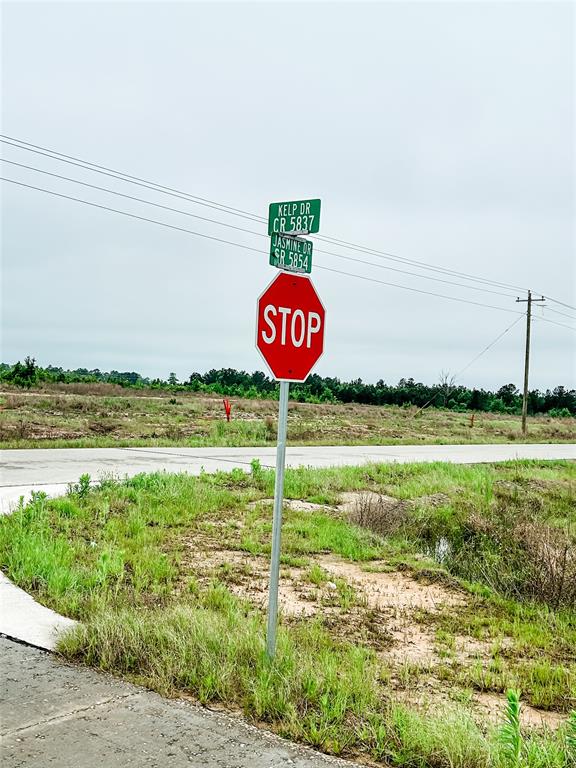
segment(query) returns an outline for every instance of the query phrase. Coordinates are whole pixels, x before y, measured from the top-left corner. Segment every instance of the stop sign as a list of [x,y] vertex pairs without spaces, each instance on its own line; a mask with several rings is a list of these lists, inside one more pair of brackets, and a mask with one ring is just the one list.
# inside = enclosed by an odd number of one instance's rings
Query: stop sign
[[279,380],[299,382],[305,381],[317,361],[323,353],[325,310],[310,279],[285,272],[280,272],[258,299],[256,345],[275,378]]

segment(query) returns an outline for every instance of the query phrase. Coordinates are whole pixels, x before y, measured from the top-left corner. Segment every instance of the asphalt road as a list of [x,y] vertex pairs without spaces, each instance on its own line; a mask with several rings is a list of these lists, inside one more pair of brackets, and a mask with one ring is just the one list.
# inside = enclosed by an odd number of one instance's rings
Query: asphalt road
[[[42,489],[49,493],[59,493],[69,482],[76,482],[81,474],[88,473],[94,480],[108,473],[120,477],[131,476],[141,472],[166,471],[199,474],[202,469],[208,472],[220,470],[228,471],[235,467],[249,469],[251,460],[257,457],[263,466],[273,467],[275,462],[275,448],[165,448],[148,447],[142,448],[64,449],[7,450],[2,452],[2,461],[0,465],[0,505],[5,512],[22,495],[27,496],[32,489]],[[479,463],[524,458],[531,459],[576,459],[576,444],[486,444],[481,445],[371,446],[337,446],[291,447],[287,448],[287,465],[321,467],[364,464],[370,462],[420,462],[443,461],[457,463]]]
[[87,668],[70,665],[45,652],[0,637],[0,672],[2,695],[0,706],[1,760],[2,768],[103,768],[251,768],[328,768],[338,766],[351,768],[352,764],[332,759],[274,736],[227,714],[216,712],[182,701],[165,699],[156,694]]

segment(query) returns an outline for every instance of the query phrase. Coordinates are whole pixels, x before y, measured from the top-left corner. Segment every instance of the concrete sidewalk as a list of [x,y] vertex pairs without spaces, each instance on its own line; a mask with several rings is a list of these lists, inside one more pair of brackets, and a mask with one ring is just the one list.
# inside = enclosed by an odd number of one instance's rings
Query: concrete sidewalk
[[151,692],[86,668],[69,665],[46,653],[0,638],[0,665],[3,696],[0,711],[2,742],[2,768],[103,768],[269,768],[350,768],[354,764],[330,758],[286,741],[223,713],[217,713],[183,701],[165,699]]
[[66,617],[62,616],[50,609],[37,603],[31,596],[11,582],[4,574],[0,571],[0,634],[42,649],[51,650],[55,648],[59,635],[74,626],[76,622]]

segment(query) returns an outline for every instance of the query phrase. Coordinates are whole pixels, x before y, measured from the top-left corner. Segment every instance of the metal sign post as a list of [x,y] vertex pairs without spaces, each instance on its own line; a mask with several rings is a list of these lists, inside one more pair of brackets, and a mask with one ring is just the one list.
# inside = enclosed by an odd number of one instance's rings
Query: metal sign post
[[272,543],[267,629],[266,650],[267,654],[271,659],[275,654],[277,625],[279,577],[281,542],[281,535],[285,463],[289,385],[289,381],[280,381],[280,390],[275,483],[273,518]]
[[298,235],[319,232],[320,199],[270,203],[268,229],[271,236],[270,263],[281,271],[260,296],[257,303],[256,345],[274,376],[280,383],[276,467],[267,625],[266,652],[270,659],[274,658],[276,647],[280,558],[289,390],[289,381],[304,382],[323,352],[324,340],[325,310],[310,278],[293,273],[310,273],[312,266],[312,243],[303,239]]

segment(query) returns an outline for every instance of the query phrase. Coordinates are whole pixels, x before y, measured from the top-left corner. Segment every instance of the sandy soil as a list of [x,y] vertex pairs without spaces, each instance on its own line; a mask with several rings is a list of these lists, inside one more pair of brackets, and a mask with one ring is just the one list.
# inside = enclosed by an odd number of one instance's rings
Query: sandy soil
[[[399,698],[423,708],[438,707],[451,701],[456,692],[435,674],[435,668],[445,660],[432,623],[428,624],[425,618],[449,608],[464,608],[468,599],[466,593],[437,582],[429,582],[406,571],[392,571],[385,561],[372,561],[368,564],[350,562],[332,555],[317,555],[312,560],[324,571],[324,580],[320,584],[310,583],[309,568],[282,567],[279,594],[280,610],[287,621],[320,615],[325,624],[337,631],[339,636],[371,646],[390,671],[390,684]],[[269,561],[267,557],[225,548],[210,533],[187,541],[186,561],[199,580],[207,583],[215,577],[225,581],[233,593],[265,609],[268,593]],[[377,508],[388,515],[400,514],[409,502],[371,494],[343,494],[340,507],[331,508],[298,500],[286,500],[285,507],[302,512],[331,509],[352,519]],[[450,659],[459,663],[474,661],[489,664],[491,659],[491,644],[467,636],[457,637],[450,651]],[[501,719],[506,697],[500,694],[474,692],[470,706],[480,721]],[[529,725],[556,728],[565,718],[562,714],[538,710],[523,704],[524,722]],[[265,499],[251,505],[270,505],[274,500]],[[442,494],[431,502],[443,503]],[[346,588],[346,601],[342,601],[342,589]],[[411,676],[411,671],[418,670],[419,674]]]

